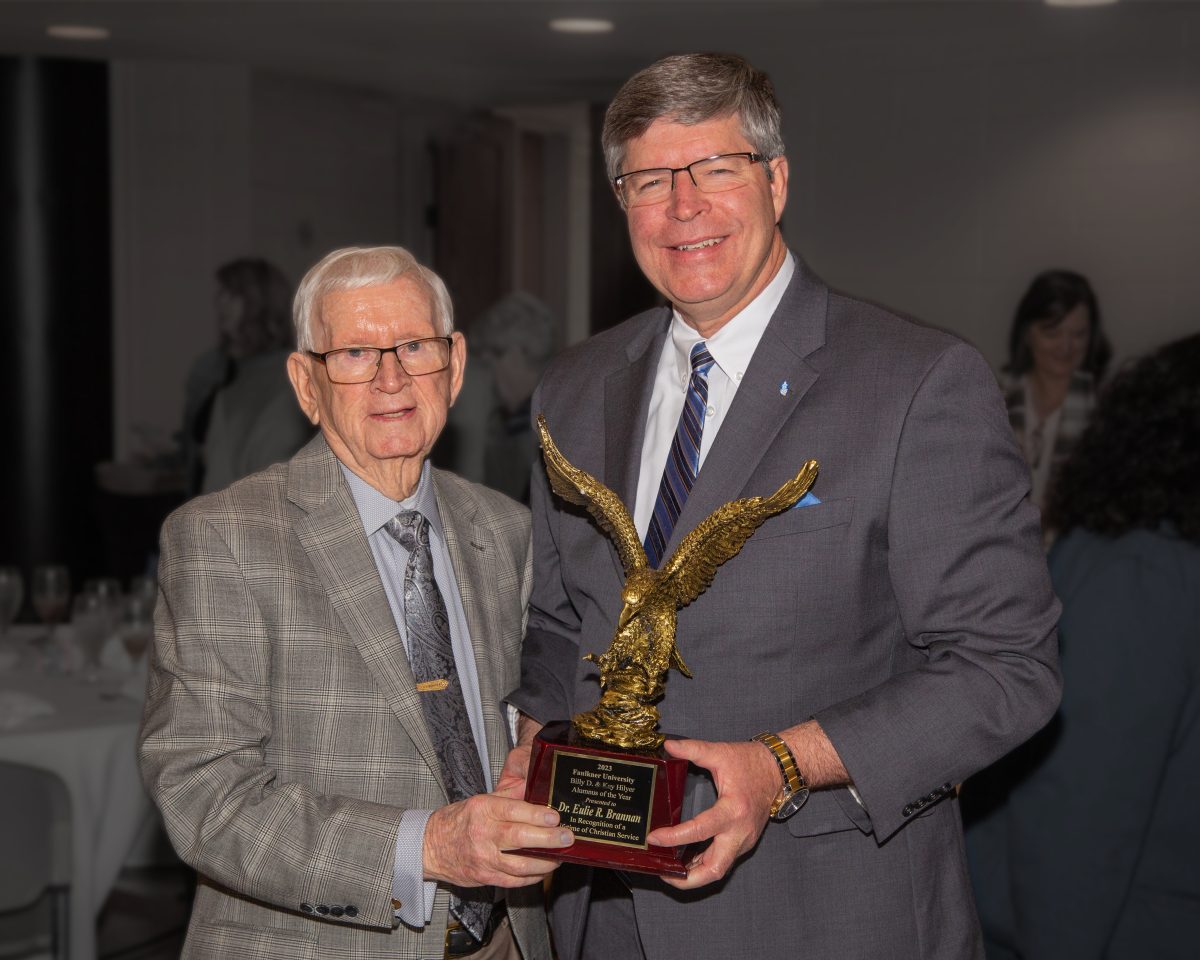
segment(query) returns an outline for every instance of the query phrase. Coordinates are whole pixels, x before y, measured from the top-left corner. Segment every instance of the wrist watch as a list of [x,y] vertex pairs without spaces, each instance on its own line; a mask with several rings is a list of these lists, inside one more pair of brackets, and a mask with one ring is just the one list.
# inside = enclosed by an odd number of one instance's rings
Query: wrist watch
[[797,767],[794,756],[785,742],[776,734],[764,731],[751,739],[761,743],[770,750],[780,769],[783,779],[783,785],[773,802],[769,812],[770,817],[777,821],[783,821],[795,813],[802,807],[809,797],[809,786]]

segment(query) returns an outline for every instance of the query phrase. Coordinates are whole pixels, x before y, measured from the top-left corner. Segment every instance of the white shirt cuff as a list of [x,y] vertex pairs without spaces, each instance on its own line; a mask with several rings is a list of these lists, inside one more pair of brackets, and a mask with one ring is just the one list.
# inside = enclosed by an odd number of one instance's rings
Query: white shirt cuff
[[402,905],[395,911],[395,916],[409,927],[421,928],[431,920],[437,883],[423,879],[423,857],[424,835],[427,822],[433,811],[411,809],[403,811],[396,842],[392,891],[394,899]]
[[520,712],[517,707],[506,703],[507,718],[510,737],[510,746],[515,746],[518,741],[518,730],[519,726]]

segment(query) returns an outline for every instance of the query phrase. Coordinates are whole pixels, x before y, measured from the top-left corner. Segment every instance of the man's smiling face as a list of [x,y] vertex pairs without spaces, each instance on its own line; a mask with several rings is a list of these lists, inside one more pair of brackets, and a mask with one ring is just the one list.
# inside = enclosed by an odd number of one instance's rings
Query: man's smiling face
[[[465,361],[465,345],[461,334],[455,333],[449,367],[439,372],[413,377],[403,371],[394,354],[383,355],[377,376],[370,383],[344,384],[331,382],[319,361],[294,353],[293,380],[303,409],[321,428],[332,450],[344,464],[369,481],[392,472],[404,461],[411,466],[404,473],[413,478],[445,426],[448,410],[460,388]],[[320,352],[351,346],[390,347],[408,341],[439,336],[432,295],[418,279],[405,277],[389,283],[349,290],[335,290],[322,297],[319,328],[313,333]],[[387,492],[388,486],[375,482],[376,487]]]
[[[781,157],[770,161],[771,180],[766,165],[759,164],[748,185],[727,192],[703,193],[697,189],[686,172],[676,173],[674,191],[661,203],[629,208],[627,213],[633,252],[644,274],[692,326],[708,337],[750,302],[771,281],[786,255],[786,248],[776,226],[787,201],[787,160]],[[732,115],[687,126],[665,118],[656,119],[643,135],[626,144],[622,172],[653,168],[677,168],[713,155],[755,151],[742,132],[739,119]]]

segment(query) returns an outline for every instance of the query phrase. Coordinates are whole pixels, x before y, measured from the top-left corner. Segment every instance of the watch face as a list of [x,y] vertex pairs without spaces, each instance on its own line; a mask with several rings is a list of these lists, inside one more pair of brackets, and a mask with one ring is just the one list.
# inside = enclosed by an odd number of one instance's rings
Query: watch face
[[804,787],[783,799],[774,813],[773,818],[778,821],[785,820],[799,810],[809,798],[809,788]]

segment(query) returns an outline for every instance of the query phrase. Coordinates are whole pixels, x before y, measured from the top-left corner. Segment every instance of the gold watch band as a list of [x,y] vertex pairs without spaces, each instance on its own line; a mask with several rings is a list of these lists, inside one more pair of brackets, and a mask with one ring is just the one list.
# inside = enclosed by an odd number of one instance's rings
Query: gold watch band
[[772,804],[770,815],[774,816],[787,798],[805,786],[805,782],[799,771],[793,754],[785,742],[776,734],[769,732],[763,732],[752,738],[768,748],[779,766],[783,780],[783,788],[777,795]]

